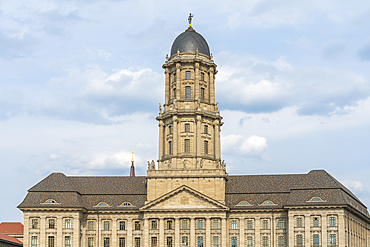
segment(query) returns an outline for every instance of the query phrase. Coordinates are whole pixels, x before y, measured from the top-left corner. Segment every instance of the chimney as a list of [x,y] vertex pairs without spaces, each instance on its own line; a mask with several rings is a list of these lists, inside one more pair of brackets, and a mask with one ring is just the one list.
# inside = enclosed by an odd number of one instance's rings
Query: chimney
[[134,152],[132,152],[131,166],[130,171],[130,177],[135,177],[135,172],[134,161],[134,157],[133,156]]

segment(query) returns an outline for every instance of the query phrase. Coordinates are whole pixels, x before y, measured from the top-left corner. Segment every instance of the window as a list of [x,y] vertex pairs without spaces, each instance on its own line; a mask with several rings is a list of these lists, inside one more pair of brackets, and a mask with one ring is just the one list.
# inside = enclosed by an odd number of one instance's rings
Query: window
[[190,139],[185,139],[184,152],[186,153],[190,153]]
[[156,230],[157,228],[157,222],[158,221],[155,220],[151,221],[151,228],[152,230]]
[[296,227],[303,227],[302,222],[302,218],[300,217],[298,218],[296,218]]
[[319,218],[318,217],[314,217],[313,220],[313,227],[319,227]]
[[71,220],[70,219],[66,219],[65,222],[65,228],[70,229],[71,227]]
[[278,247],[285,247],[285,237],[283,236],[278,236]]
[[175,72],[174,74],[174,82],[178,81],[177,80],[177,76]]
[[104,221],[104,230],[110,230],[110,222],[108,221]]
[[88,224],[88,230],[94,230],[94,222],[93,221],[89,221]]
[[232,220],[231,225],[232,230],[233,229],[237,229],[237,221],[236,220]]
[[125,230],[125,221],[120,221],[119,224],[119,230]]
[[119,239],[119,247],[125,247],[125,238],[121,237]]
[[140,247],[140,238],[136,237],[134,243],[135,243],[135,247]]
[[203,236],[198,236],[197,239],[197,247],[203,247],[204,245],[203,240]]
[[204,125],[204,134],[208,134],[208,125]]
[[168,129],[169,127],[169,134],[172,134],[172,125],[169,125]]
[[245,201],[241,201],[236,205],[239,206],[251,206],[251,204],[249,202]]
[[119,206],[123,207],[122,206],[124,207],[129,206],[134,206],[129,202],[124,202]]
[[249,236],[247,238],[247,247],[253,247],[253,237]]
[[188,237],[187,236],[183,236],[182,239],[182,247],[188,247]]
[[48,199],[43,203],[58,203],[53,199]]
[[104,242],[103,247],[109,247],[110,245],[110,239],[108,237],[104,237],[103,242],[103,244]]
[[262,229],[269,229],[269,224],[268,220],[263,220],[262,223]]
[[278,229],[284,229],[285,228],[285,224],[284,220],[278,220]]
[[169,154],[172,155],[172,141],[169,141]]
[[172,247],[173,245],[172,237],[167,237],[167,247]]
[[204,154],[208,154],[208,141],[204,141]]
[[171,220],[167,220],[167,229],[173,229],[173,225],[172,227],[173,222]]
[[201,76],[200,81],[204,81],[204,74],[205,73],[201,72]]
[[203,88],[201,88],[201,101],[204,101],[205,97],[204,98],[205,94],[205,89]]
[[203,229],[203,220],[198,220],[198,229]]
[[185,132],[188,133],[190,132],[190,125],[191,124],[187,123],[185,125]]
[[174,88],[173,91],[173,96],[176,100],[177,97],[176,96],[176,88]]
[[319,240],[319,235],[317,234],[313,234],[313,246],[319,246],[320,241]]
[[54,247],[55,240],[54,236],[48,236],[48,247]]
[[109,207],[109,205],[105,202],[101,202],[96,205],[98,207]]
[[32,236],[31,239],[31,247],[38,247],[38,237],[36,236]]
[[188,229],[188,220],[182,220],[182,229]]
[[156,247],[157,245],[157,237],[151,237],[151,247]]
[[65,236],[65,247],[71,247],[71,236]]
[[190,71],[186,71],[185,74],[186,76],[186,80],[190,80],[191,78],[191,72]]
[[55,220],[53,219],[49,219],[49,229],[54,229],[55,227]]
[[231,247],[237,247],[237,237],[231,237]]
[[268,200],[264,201],[261,205],[274,205],[274,203],[272,201]]
[[186,86],[185,89],[185,99],[191,99],[191,87],[190,86]]
[[269,237],[267,236],[263,236],[262,239],[262,246],[264,247],[268,247],[269,243]]
[[329,245],[332,246],[336,246],[336,234],[330,234],[329,236],[330,240]]
[[253,221],[251,220],[247,220],[247,229],[253,229]]
[[303,239],[302,235],[296,235],[296,246],[303,246]]
[[140,230],[140,221],[135,221],[135,230]]
[[213,247],[219,247],[219,237],[217,236],[213,236]]
[[38,219],[32,219],[32,229],[37,229],[38,227]]
[[329,220],[329,226],[333,227],[336,226],[336,218],[334,217],[330,217]]
[[89,237],[88,240],[88,247],[94,247],[94,238],[93,237]]
[[213,229],[219,229],[219,220],[217,219],[215,220],[213,220]]
[[313,197],[308,201],[311,202],[324,202],[324,200],[323,200],[319,197]]

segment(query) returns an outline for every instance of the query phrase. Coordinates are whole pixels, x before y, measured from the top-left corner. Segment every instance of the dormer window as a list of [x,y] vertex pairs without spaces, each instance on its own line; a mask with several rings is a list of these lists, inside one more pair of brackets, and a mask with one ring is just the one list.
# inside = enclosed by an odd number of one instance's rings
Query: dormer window
[[307,202],[324,202],[324,200],[323,200],[319,197],[313,197]]
[[191,78],[191,72],[190,71],[186,71],[186,80],[190,80]]
[[120,206],[122,207],[133,206],[130,202],[123,202]]
[[238,203],[237,206],[251,206],[251,204],[247,201],[242,201]]
[[52,203],[57,203],[56,200],[52,199],[48,199],[43,203],[54,204]]
[[272,201],[268,200],[264,201],[261,205],[275,205]]
[[97,204],[96,207],[109,207],[109,205],[105,202],[101,202]]

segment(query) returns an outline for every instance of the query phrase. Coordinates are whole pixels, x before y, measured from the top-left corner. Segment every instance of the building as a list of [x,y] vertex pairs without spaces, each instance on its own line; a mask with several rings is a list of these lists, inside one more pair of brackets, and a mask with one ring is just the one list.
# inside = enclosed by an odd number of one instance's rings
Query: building
[[4,234],[0,233],[0,247],[21,247],[23,246],[22,242],[17,239],[17,238]]
[[20,222],[4,222],[0,223],[0,234],[4,234],[15,238],[21,242],[22,244],[23,238],[23,231],[24,227],[22,223]]
[[215,84],[216,66],[206,40],[190,26],[176,38],[163,66],[165,73],[165,105],[159,107],[159,152],[158,163],[148,162],[147,177],[85,177],[67,176],[61,173],[53,173],[30,189],[23,202],[17,207],[24,212],[24,245],[28,247],[48,246],[67,247],[158,247],[229,247],[337,246],[341,247],[370,246],[370,218],[366,206],[350,191],[324,170],[312,170],[308,174],[231,176],[226,173],[226,163],[221,159],[220,130],[223,123],[218,105],[215,101]]

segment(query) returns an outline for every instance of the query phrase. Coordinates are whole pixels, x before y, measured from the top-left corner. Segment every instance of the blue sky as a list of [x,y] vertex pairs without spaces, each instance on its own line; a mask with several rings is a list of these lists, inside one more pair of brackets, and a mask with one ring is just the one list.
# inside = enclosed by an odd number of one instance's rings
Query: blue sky
[[0,2],[0,161],[1,171],[0,180],[1,192],[0,221],[22,221],[22,214],[16,207],[23,199],[28,189],[52,172],[62,172],[68,175],[128,175],[132,150],[135,154],[137,175],[146,175],[146,161],[158,158],[158,132],[157,125],[158,103],[164,103],[164,77],[162,65],[174,39],[187,28],[188,12],[194,13],[193,27],[206,38],[218,68],[216,79],[216,95],[225,123],[222,129],[222,154],[230,174],[269,174],[306,173],[313,169],[325,169],[354,192],[366,205],[370,205],[369,161],[370,114],[370,4],[366,1],[275,1],[271,0],[235,1],[123,1],[115,0],[105,1],[67,0],[63,1],[14,0]]

